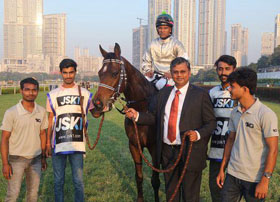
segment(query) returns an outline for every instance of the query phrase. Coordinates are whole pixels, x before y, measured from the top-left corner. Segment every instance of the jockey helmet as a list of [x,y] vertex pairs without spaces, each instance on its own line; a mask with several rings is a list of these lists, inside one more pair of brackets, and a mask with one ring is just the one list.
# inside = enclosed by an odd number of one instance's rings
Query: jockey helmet
[[171,16],[168,14],[164,12],[158,16],[156,22],[156,27],[163,26],[168,26],[172,28],[174,24],[174,22]]

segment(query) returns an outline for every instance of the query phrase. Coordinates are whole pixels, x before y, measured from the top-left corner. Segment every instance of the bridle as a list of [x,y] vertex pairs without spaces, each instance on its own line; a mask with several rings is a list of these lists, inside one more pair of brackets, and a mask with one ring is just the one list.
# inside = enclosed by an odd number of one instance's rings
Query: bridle
[[127,79],[126,70],[125,72],[124,62],[120,59],[106,59],[103,61],[103,65],[109,63],[115,63],[119,64],[121,68],[120,77],[118,84],[116,88],[113,87],[103,83],[99,83],[99,87],[103,87],[108,89],[114,92],[112,96],[109,98],[109,102],[110,100],[112,104],[117,100],[122,92],[120,92],[121,87],[124,80],[124,88],[126,87]]

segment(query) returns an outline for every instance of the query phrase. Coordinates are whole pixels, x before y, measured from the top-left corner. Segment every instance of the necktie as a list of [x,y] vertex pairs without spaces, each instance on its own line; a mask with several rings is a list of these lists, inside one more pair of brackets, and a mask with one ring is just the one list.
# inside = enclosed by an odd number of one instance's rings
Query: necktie
[[177,122],[178,110],[179,98],[179,94],[181,94],[182,93],[178,90],[176,90],[174,99],[173,99],[170,112],[168,124],[168,136],[167,136],[171,143],[176,139],[176,128]]

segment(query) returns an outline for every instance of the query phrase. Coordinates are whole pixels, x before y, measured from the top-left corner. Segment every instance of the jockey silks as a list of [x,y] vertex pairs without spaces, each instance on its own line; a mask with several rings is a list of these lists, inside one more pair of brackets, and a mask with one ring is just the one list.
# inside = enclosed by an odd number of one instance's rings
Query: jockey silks
[[208,155],[209,159],[218,160],[218,161],[222,160],[223,156],[224,149],[227,137],[228,137],[228,127],[230,115],[232,110],[234,106],[234,100],[231,99],[231,97],[230,93],[227,89],[223,89],[221,85],[220,85],[213,88],[209,91],[210,96],[213,106],[216,119],[217,123],[216,129],[214,131],[212,135],[211,142],[210,150]]
[[[69,154],[67,153],[81,152],[85,153],[85,139],[83,129],[83,124],[78,87],[74,86],[73,88],[58,88],[53,90],[47,94],[50,106],[53,112],[54,116],[52,144],[54,147],[54,151],[57,155],[57,153]],[[84,97],[83,106],[85,113],[87,114],[91,98],[92,98],[92,93],[83,88],[81,88],[82,97]]]

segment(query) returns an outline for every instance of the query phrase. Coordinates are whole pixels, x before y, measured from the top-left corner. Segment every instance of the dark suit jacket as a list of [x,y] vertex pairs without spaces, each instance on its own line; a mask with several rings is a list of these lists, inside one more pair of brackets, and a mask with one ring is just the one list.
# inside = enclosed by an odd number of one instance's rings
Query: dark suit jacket
[[[208,142],[212,132],[216,126],[216,117],[215,119],[213,108],[208,92],[194,85],[190,84],[183,104],[183,108],[181,114],[179,127],[182,140],[184,132],[191,130],[197,130],[200,134],[201,137],[199,141],[194,142],[193,145],[191,155],[189,161],[188,170],[199,171],[203,170],[206,166],[207,148]],[[159,166],[161,159],[162,146],[163,142],[163,137],[164,113],[166,104],[173,87],[169,86],[162,89],[158,94],[155,99],[155,105],[153,111],[147,113],[143,112],[139,112],[138,124],[148,125],[157,124],[157,166]],[[187,138],[186,146],[184,154],[185,159],[189,140]]]

